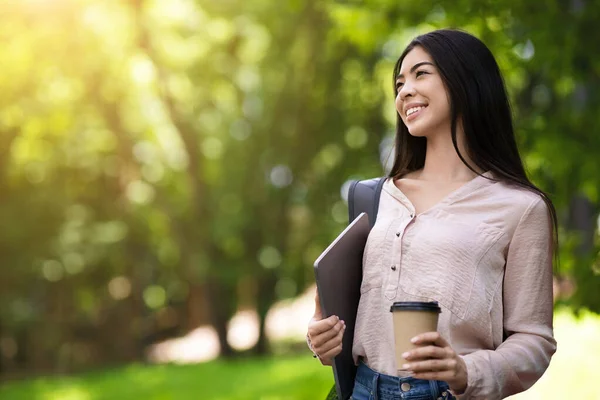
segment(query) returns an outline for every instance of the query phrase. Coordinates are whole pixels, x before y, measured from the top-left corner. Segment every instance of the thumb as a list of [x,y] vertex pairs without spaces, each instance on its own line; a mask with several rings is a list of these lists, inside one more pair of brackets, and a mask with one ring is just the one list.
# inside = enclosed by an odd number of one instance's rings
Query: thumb
[[316,320],[321,320],[323,317],[320,302],[318,291],[319,290],[315,290],[315,311],[313,317]]

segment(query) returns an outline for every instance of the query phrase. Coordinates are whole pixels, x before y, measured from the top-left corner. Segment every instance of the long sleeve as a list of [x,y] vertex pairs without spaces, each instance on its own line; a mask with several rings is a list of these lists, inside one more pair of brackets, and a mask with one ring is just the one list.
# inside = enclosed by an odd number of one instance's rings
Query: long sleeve
[[466,391],[458,398],[463,399],[500,399],[525,390],[532,386],[544,373],[556,348],[556,342],[553,337],[552,234],[551,221],[547,206],[541,198],[537,198],[527,207],[516,228],[508,248],[502,291],[504,341],[494,350],[479,350],[463,356],[468,372],[468,383]]

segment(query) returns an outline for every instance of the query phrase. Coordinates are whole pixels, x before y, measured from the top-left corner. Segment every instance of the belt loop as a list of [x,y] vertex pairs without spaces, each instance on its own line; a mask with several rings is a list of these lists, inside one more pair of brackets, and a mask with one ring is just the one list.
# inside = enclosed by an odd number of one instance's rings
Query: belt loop
[[375,372],[372,382],[372,395],[373,400],[378,400],[378,379],[380,374],[377,372]]
[[433,398],[436,399],[440,397],[441,391],[439,383],[439,381],[431,380],[429,380],[430,388],[431,393]]

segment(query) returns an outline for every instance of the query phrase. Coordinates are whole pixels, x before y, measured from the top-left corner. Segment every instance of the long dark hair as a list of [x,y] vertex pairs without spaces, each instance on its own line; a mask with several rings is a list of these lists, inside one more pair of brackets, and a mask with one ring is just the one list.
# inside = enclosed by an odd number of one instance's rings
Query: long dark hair
[[[534,185],[527,177],[515,140],[510,104],[499,68],[491,51],[477,38],[463,31],[443,28],[417,37],[410,42],[398,60],[394,68],[393,83],[395,98],[398,94],[396,80],[405,56],[416,46],[422,47],[432,58],[446,87],[450,100],[452,142],[459,157],[466,166],[476,173],[476,169],[466,161],[457,146],[456,129],[460,117],[464,131],[468,156],[480,171],[491,171],[495,179],[520,186],[540,195],[548,207],[553,226],[554,248],[556,254],[558,247],[557,218],[555,209],[548,195]],[[398,114],[397,115],[394,164],[388,176],[397,179],[409,172],[423,168],[426,154],[426,138],[412,136]]]

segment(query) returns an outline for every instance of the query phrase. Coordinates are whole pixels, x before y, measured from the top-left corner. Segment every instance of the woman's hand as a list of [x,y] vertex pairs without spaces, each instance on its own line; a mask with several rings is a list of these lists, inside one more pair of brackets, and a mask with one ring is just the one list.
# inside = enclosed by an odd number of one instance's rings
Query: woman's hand
[[457,394],[463,393],[467,387],[467,369],[464,360],[453,350],[445,339],[437,332],[428,332],[414,337],[411,341],[416,345],[420,347],[407,352],[402,355],[407,361],[401,368],[412,372],[412,376],[418,379],[443,381],[447,382],[451,390]]
[[315,312],[308,325],[308,331],[307,335],[313,350],[323,365],[332,365],[333,358],[342,351],[342,340],[345,329],[345,323],[336,316],[330,316],[329,318],[323,319],[319,300],[318,291],[315,296]]

